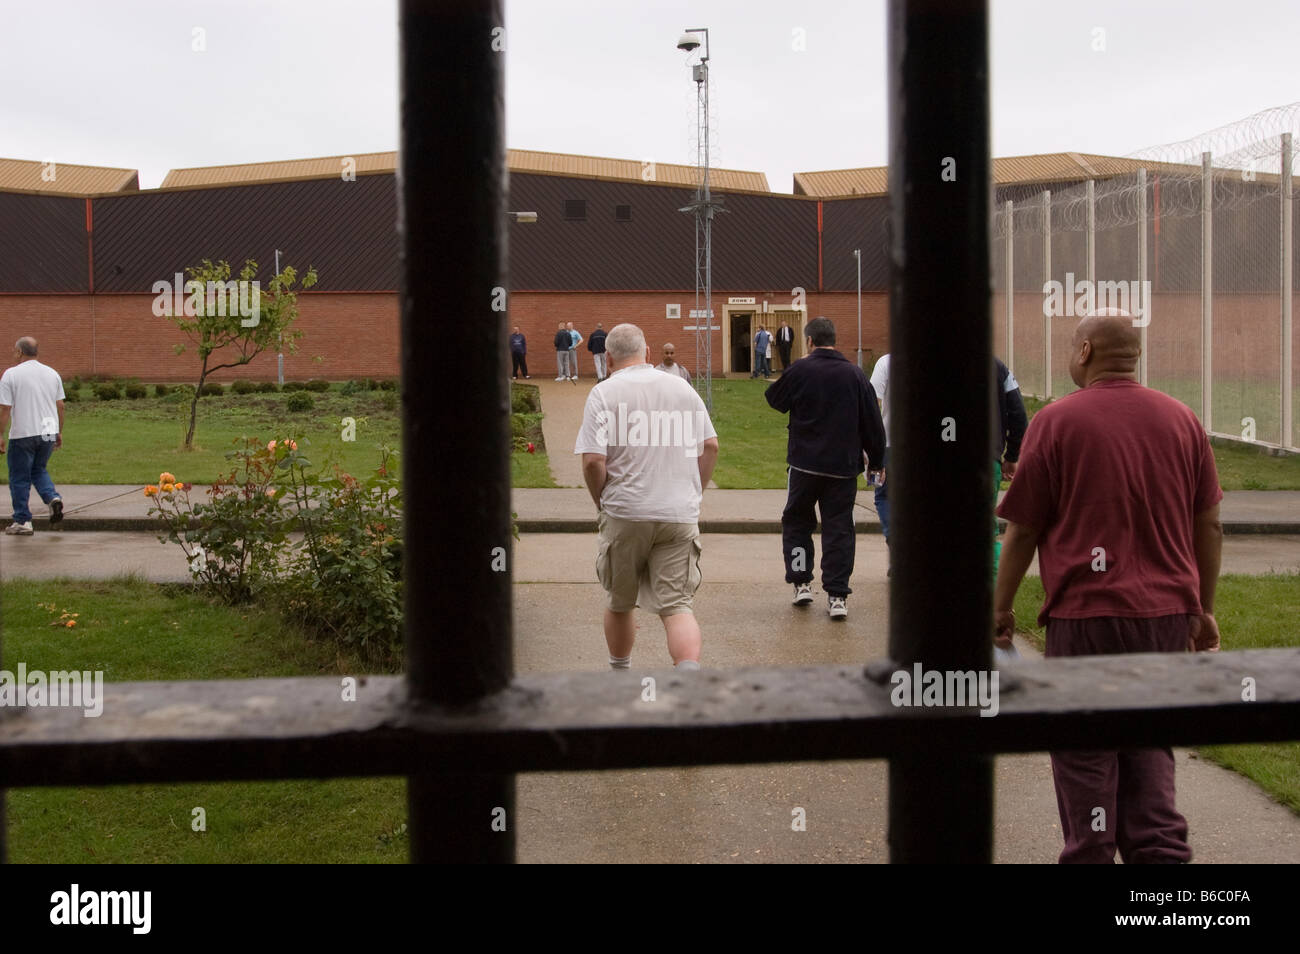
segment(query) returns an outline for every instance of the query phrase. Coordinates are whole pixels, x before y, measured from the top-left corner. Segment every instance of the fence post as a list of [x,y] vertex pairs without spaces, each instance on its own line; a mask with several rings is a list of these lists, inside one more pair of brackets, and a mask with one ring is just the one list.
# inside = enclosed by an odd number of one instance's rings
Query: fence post
[[1014,208],[1012,200],[1006,200],[1004,208],[1005,234],[1004,268],[1005,308],[1005,344],[1006,364],[1008,368],[1014,368],[1014,300],[1015,296],[1013,256]]
[[1146,387],[1148,381],[1148,327],[1150,323],[1154,295],[1147,292],[1148,271],[1147,254],[1148,249],[1147,236],[1147,175],[1145,169],[1139,169],[1138,174],[1139,212],[1139,287],[1142,291],[1144,312],[1140,329],[1140,353],[1138,369],[1139,383]]
[[1086,183],[1086,262],[1087,278],[1089,282],[1089,311],[1094,311],[1098,305],[1096,285],[1097,279],[1095,263],[1095,180],[1089,179]]
[[1280,444],[1286,448],[1300,445],[1293,432],[1293,361],[1294,357],[1292,322],[1293,290],[1293,204],[1292,157],[1293,143],[1291,133],[1283,133],[1281,145],[1281,264],[1282,299],[1281,322],[1281,381],[1282,395]]
[[1202,423],[1207,432],[1212,431],[1212,221],[1213,189],[1211,152],[1202,152],[1202,289],[1202,322],[1201,335],[1202,357]]
[[[501,0],[462,0],[454,4],[401,0],[399,36],[401,135],[398,211],[401,263],[401,351],[403,418],[404,548],[404,603],[408,694],[412,707],[467,707],[508,685],[512,675],[509,385],[506,371],[505,255],[504,28]],[[412,862],[512,862],[516,827],[514,774],[451,774],[433,767],[407,779]],[[454,313],[464,346],[454,362],[445,359],[445,329],[430,315]]]
[[[1052,316],[1044,309],[1044,384],[1043,397],[1049,400],[1052,396]],[[1044,190],[1043,195],[1044,233],[1044,285],[1052,280],[1051,253],[1051,190]]]
[[[992,663],[992,424],[989,411],[993,387],[989,202],[988,16],[986,0],[891,0],[888,10],[889,178],[892,229],[890,278],[892,405],[891,498],[895,522],[889,652],[893,665],[909,672],[918,664],[927,672],[988,671]],[[992,855],[992,759],[963,753],[936,759],[921,746],[890,759],[889,841],[892,862],[990,862]],[[950,319],[952,301],[964,302],[960,320]],[[942,577],[945,598],[934,599],[934,584]]]

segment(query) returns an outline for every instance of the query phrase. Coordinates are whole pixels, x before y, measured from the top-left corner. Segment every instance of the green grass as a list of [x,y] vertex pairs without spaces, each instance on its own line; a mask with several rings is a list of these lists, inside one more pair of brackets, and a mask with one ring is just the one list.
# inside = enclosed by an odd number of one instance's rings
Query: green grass
[[730,489],[784,488],[787,484],[786,469],[787,422],[789,416],[776,412],[767,403],[763,395],[770,382],[755,380],[714,380],[712,422],[718,434],[720,452],[713,479],[719,488]]
[[[404,779],[349,779],[345,780],[21,789],[8,791],[9,854],[14,862],[223,863],[274,862],[406,862]],[[12,671],[20,660],[31,669],[103,669],[106,681],[247,678],[347,674],[365,671],[356,659],[339,657],[333,647],[286,629],[280,614],[256,606],[232,608],[213,605],[187,588],[159,586],[133,579],[98,582],[12,581],[0,586],[5,622],[4,667]],[[80,614],[74,629],[49,625],[64,611]],[[205,809],[207,832],[191,830],[192,808]]]
[[[1275,574],[1260,576],[1228,575],[1220,578],[1216,594],[1216,613],[1223,650],[1300,647],[1300,631],[1295,624],[1300,615],[1300,574]],[[1281,804],[1300,815],[1300,741],[1278,743],[1208,746],[1200,749],[1203,755],[1251,779]],[[1018,626],[1041,651],[1045,644],[1045,632],[1037,626],[1036,619],[1044,597],[1041,579],[1026,576],[1017,594],[1015,607]]]

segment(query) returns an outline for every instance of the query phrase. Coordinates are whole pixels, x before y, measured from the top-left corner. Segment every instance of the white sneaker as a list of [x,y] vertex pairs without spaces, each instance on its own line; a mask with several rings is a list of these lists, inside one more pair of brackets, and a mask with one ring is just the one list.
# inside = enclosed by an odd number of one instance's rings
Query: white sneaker
[[846,598],[842,597],[828,596],[828,612],[832,620],[845,620],[847,617]]
[[561,376],[557,376],[555,379],[557,382],[565,380],[565,377]]
[[9,527],[5,528],[4,533],[10,535],[34,535],[34,529],[31,522],[22,523],[14,522]]
[[813,598],[811,584],[805,583],[803,584],[794,584],[794,597],[791,604],[798,606],[812,604]]

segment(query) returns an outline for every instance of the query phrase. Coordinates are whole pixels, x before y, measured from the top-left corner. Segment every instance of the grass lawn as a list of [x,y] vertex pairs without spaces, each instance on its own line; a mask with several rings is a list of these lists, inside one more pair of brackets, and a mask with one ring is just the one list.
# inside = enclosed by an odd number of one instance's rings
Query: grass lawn
[[[189,403],[172,404],[152,396],[135,400],[98,401],[87,385],[79,391],[80,401],[65,404],[65,443],[51,458],[50,471],[56,483],[144,485],[156,481],[161,471],[170,471],[184,481],[203,484],[230,470],[224,455],[234,448],[233,440],[247,435],[264,442],[289,436],[310,441],[309,459],[319,468],[329,459],[338,460],[345,471],[358,475],[368,474],[379,466],[380,446],[400,447],[400,410],[384,406],[394,392],[364,391],[345,397],[336,384],[329,392],[313,393],[315,409],[295,414],[286,409],[287,394],[226,395],[199,399],[194,450],[183,450]],[[537,453],[516,452],[511,465],[516,487],[554,487],[540,436]],[[355,440],[343,441],[343,419],[351,416],[355,423]],[[0,483],[7,483],[7,470],[0,466]]]
[[[1216,595],[1216,614],[1224,650],[1300,647],[1300,634],[1295,621],[1300,618],[1300,574],[1259,576],[1229,575],[1220,578]],[[1300,741],[1278,743],[1207,746],[1200,749],[1203,755],[1251,779],[1278,801],[1300,815]],[[1015,609],[1019,629],[1027,634],[1040,650],[1044,648],[1045,633],[1035,622],[1044,596],[1041,581],[1038,577],[1026,577],[1017,594]]]
[[[16,863],[155,862],[230,863],[269,862],[369,863],[406,861],[404,778],[313,781],[13,789],[7,792],[10,858]],[[4,667],[13,671],[21,660],[31,669],[103,669],[105,681],[255,678],[359,673],[365,671],[355,659],[340,658],[333,647],[284,630],[280,615],[257,607],[228,608],[213,605],[187,589],[120,579],[101,582],[15,581],[1,587],[5,625]],[[49,625],[64,611],[80,614],[74,629]],[[192,809],[205,809],[207,831],[191,831]]]

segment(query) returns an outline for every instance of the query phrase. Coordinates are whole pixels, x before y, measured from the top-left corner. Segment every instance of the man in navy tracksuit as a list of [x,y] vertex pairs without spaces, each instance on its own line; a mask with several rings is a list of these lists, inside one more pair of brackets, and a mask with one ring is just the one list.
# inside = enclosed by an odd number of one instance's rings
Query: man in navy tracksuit
[[[1014,476],[1022,442],[1028,425],[1027,416],[1018,383],[1006,365],[995,357],[998,417],[994,438],[993,454],[994,464],[994,508],[997,508],[997,498],[1001,480],[1005,477],[1009,479]],[[995,539],[994,550],[993,573],[996,578],[1002,543]],[[994,537],[998,536],[998,520],[994,517]]]
[[805,326],[807,355],[790,366],[765,392],[770,407],[791,414],[788,426],[788,497],[782,520],[786,581],[794,585],[794,606],[812,603],[814,506],[820,509],[822,528],[822,579],[831,619],[847,619],[846,600],[855,559],[856,540],[853,517],[858,477],[863,471],[864,455],[872,472],[881,469],[885,448],[884,428],[874,391],[864,372],[835,349],[835,328],[828,318],[818,317]]

